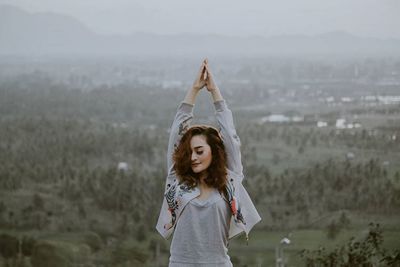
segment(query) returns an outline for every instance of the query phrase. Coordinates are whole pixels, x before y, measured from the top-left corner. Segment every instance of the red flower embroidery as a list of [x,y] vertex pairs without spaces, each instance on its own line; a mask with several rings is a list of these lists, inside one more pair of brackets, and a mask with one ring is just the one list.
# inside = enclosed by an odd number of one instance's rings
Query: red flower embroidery
[[236,200],[234,197],[231,202],[231,210],[234,216],[235,214],[236,216],[237,210],[236,204]]

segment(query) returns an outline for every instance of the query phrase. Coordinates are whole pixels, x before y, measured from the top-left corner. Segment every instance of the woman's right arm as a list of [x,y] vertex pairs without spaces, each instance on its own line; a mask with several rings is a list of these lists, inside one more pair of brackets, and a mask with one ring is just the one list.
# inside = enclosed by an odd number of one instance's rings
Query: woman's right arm
[[180,141],[183,135],[189,127],[193,117],[193,109],[194,105],[186,102],[182,102],[179,106],[173,122],[170,131],[168,146],[167,157],[167,164],[168,176],[173,175],[174,173],[174,167],[173,156],[174,152]]
[[181,139],[183,135],[189,127],[191,122],[193,118],[193,109],[195,102],[197,96],[199,92],[205,85],[204,75],[205,69],[205,62],[203,62],[191,89],[189,89],[183,101],[178,108],[176,115],[171,127],[170,132],[168,147],[167,156],[167,166],[168,176],[173,175],[174,173],[174,168],[173,155],[177,146],[178,146]]

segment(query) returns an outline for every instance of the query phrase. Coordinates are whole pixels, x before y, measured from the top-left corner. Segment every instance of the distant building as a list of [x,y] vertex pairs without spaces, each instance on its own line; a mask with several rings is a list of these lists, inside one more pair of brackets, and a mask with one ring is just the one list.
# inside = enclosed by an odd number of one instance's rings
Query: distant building
[[270,122],[277,123],[296,122],[302,122],[304,121],[304,117],[302,116],[291,116],[291,117],[281,114],[271,114],[273,115],[266,116],[261,118],[260,121],[261,123]]
[[346,158],[349,160],[351,160],[355,158],[355,154],[351,152],[349,152],[346,154]]
[[341,100],[342,102],[347,103],[353,102],[353,98],[347,97],[342,97]]
[[346,119],[342,118],[340,118],[336,120],[336,128],[341,129],[346,129],[361,128],[362,126],[361,124],[357,122],[355,123],[346,123]]
[[284,115],[280,114],[273,114],[262,118],[261,120],[264,122],[289,122],[290,120],[290,118]]
[[127,171],[128,169],[128,163],[126,162],[119,162],[117,166],[117,170],[120,171]]
[[361,98],[364,101],[368,103],[382,104],[385,105],[399,104],[400,102],[400,96],[380,96],[382,95],[375,96],[369,95]]
[[304,117],[300,116],[293,116],[291,119],[291,121],[296,122],[303,122],[304,121]]
[[345,123],[346,121],[345,119],[339,118],[341,119],[337,119],[336,122],[336,128],[343,129],[347,128],[346,127]]
[[328,123],[323,121],[318,121],[317,123],[317,127],[321,128],[322,127],[327,127],[328,125]]
[[328,103],[333,103],[335,100],[336,99],[332,96],[325,98],[325,102]]
[[378,101],[383,104],[387,105],[392,104],[396,104],[400,103],[400,96],[378,96]]

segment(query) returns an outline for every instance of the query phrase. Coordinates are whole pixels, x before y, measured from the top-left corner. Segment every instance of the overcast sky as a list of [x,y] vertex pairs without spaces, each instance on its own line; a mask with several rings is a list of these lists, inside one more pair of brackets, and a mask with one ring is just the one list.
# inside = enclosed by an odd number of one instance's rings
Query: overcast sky
[[121,33],[146,32],[165,34],[186,33],[211,33],[238,36],[246,36],[255,35],[266,36],[286,34],[316,34],[334,31],[344,31],[362,36],[385,38],[400,38],[400,0],[256,0],[203,0],[199,1],[189,0],[45,0],[0,0],[0,4],[11,4],[33,12],[55,12],[70,15],[76,18],[98,33]]

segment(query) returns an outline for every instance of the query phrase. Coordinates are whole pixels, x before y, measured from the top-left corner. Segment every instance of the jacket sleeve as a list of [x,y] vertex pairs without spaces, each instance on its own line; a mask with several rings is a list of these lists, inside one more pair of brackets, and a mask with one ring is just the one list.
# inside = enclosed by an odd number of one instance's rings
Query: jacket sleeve
[[[182,102],[179,106],[170,130],[170,134],[169,138],[167,156],[167,175],[165,187],[165,192],[166,194],[176,181],[176,177],[174,167],[173,154],[181,139],[183,135],[189,127],[193,117],[192,111],[194,106],[190,104]],[[172,222],[173,216],[170,210],[169,204],[167,202],[167,197],[168,196],[164,195],[162,204],[159,216],[156,227],[157,231],[167,240],[172,234],[175,227],[166,227],[166,225]]]
[[179,106],[173,122],[170,131],[167,154],[167,170],[168,176],[174,175],[174,169],[173,154],[181,139],[183,135],[189,127],[191,122],[193,118],[193,105],[186,103],[182,102]]
[[241,160],[241,153],[240,148],[241,144],[239,136],[237,135],[233,120],[232,112],[227,106],[225,100],[215,101],[214,104],[216,112],[216,118],[224,144],[227,155],[227,168],[238,176],[243,178],[243,168]]

